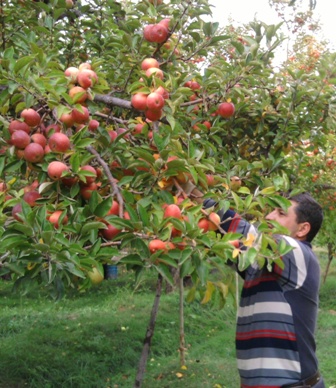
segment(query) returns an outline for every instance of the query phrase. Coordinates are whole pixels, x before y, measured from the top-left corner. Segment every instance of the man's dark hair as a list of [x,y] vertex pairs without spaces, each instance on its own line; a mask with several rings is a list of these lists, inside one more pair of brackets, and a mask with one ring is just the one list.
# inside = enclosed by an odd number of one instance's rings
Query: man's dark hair
[[310,224],[311,228],[309,232],[306,237],[306,241],[311,242],[318,232],[322,224],[323,218],[323,212],[321,206],[312,197],[308,192],[304,192],[287,198],[298,204],[295,208],[295,211],[298,223],[308,222]]

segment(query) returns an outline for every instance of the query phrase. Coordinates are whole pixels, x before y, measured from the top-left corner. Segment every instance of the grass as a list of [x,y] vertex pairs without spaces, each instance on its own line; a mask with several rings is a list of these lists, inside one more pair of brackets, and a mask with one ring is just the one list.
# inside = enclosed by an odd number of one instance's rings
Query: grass
[[[62,387],[127,388],[133,386],[154,296],[155,279],[148,278],[135,292],[130,274],[120,274],[118,279],[106,281],[84,294],[70,293],[58,303],[51,300],[38,288],[26,296],[12,295],[10,282],[0,281],[0,388],[28,387],[41,388]],[[185,325],[187,352],[185,369],[180,368],[178,351],[179,341],[178,297],[176,293],[162,295],[150,357],[146,369],[144,388],[186,387],[191,388],[235,388],[239,386],[234,347],[235,311],[231,306],[219,311],[198,303],[186,304]],[[336,386],[334,363],[336,356],[336,263],[332,264],[326,283],[322,285],[320,297],[321,301],[317,335],[318,356],[327,387]],[[326,265],[326,259],[322,256],[322,267]]]

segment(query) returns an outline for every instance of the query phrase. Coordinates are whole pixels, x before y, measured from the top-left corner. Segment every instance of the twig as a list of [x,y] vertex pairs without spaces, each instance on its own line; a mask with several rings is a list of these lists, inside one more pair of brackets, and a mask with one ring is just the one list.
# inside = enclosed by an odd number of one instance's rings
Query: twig
[[91,146],[87,146],[87,150],[94,155],[100,164],[103,168],[107,176],[112,189],[113,189],[111,194],[112,196],[116,195],[119,205],[120,205],[119,210],[119,214],[120,218],[123,218],[123,209],[124,201],[119,188],[107,164],[101,157],[97,151]]

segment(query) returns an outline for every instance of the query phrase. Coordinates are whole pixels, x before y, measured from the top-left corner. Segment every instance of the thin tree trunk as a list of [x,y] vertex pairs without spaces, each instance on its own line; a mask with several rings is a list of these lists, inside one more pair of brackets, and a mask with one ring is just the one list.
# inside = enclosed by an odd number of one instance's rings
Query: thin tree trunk
[[159,273],[157,282],[155,299],[152,307],[150,319],[146,334],[144,341],[144,344],[142,352],[139,363],[136,377],[135,381],[134,388],[140,388],[142,384],[144,376],[146,365],[150,350],[152,338],[153,338],[156,321],[159,305],[160,299],[162,292],[162,288],[163,278]]
[[326,281],[326,279],[330,268],[331,262],[333,258],[333,245],[332,243],[328,243],[327,248],[328,246],[328,262],[325,271],[323,282],[324,284]]
[[183,277],[180,276],[179,281],[179,298],[180,306],[179,310],[180,318],[180,349],[179,347],[180,355],[180,365],[183,366],[185,365],[185,341],[184,320],[184,286]]
[[240,292],[239,287],[239,277],[238,273],[235,274],[236,286],[236,315],[238,319],[238,311],[240,295],[239,290]]

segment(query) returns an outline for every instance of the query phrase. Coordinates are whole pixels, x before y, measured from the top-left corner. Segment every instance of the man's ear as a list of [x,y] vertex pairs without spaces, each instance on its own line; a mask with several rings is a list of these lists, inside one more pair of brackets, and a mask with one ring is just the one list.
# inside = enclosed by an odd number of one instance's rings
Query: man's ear
[[299,227],[296,234],[298,239],[301,240],[306,240],[306,237],[310,231],[311,230],[311,226],[309,222],[304,222],[299,224]]

